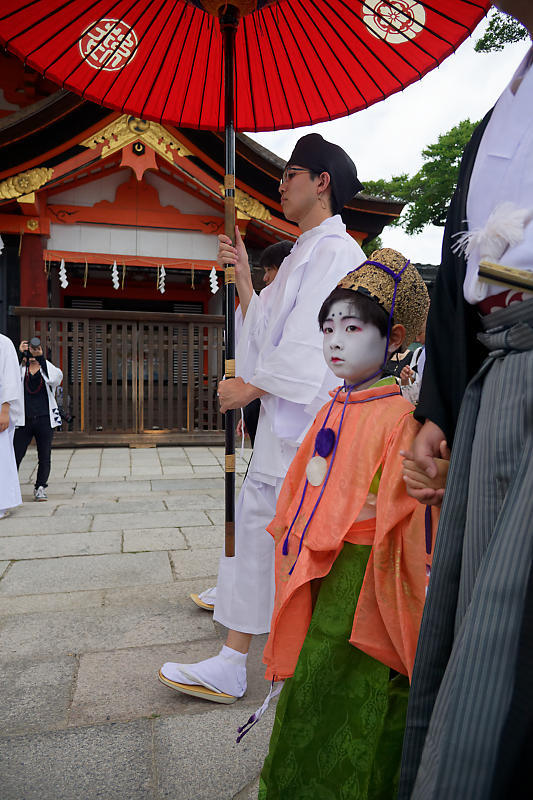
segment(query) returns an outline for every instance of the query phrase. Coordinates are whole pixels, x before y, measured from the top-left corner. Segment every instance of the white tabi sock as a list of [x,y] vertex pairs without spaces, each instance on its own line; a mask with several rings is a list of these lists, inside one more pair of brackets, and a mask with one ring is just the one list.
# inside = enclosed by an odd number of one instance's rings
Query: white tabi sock
[[234,650],[224,645],[217,656],[192,664],[188,664],[168,662],[164,664],[161,670],[164,676],[173,681],[190,685],[203,685],[215,691],[222,692],[237,697],[243,697],[247,687],[246,676],[246,665],[247,655]]

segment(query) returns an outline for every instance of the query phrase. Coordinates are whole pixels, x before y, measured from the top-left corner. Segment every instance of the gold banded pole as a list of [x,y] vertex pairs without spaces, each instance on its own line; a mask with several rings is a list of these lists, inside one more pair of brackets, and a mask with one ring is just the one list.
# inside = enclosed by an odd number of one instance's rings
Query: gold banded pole
[[[220,10],[220,22],[223,39],[225,87],[225,123],[226,173],[224,182],[225,222],[225,233],[234,243],[235,237],[235,139],[234,116],[234,58],[235,38],[239,20],[239,12],[234,6],[226,5]],[[235,410],[230,410],[225,413],[225,555],[232,558],[235,554]],[[225,265],[225,378],[235,377],[235,270],[233,265]]]

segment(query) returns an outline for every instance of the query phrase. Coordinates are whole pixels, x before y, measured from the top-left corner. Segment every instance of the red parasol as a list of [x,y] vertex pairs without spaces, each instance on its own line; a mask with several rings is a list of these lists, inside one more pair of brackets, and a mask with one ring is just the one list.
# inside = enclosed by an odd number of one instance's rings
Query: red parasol
[[[492,3],[485,0],[280,0],[232,0],[242,16],[235,40],[235,126],[237,130],[269,130],[296,127],[347,115],[368,106],[408,86],[442,62],[470,34]],[[17,56],[56,83],[95,102],[143,118],[184,127],[224,129],[223,45],[217,15],[224,2],[207,0],[4,0],[0,14],[0,41]]]
[[[492,4],[489,0],[233,0],[230,5],[221,0],[3,0],[0,16],[0,43],[48,79],[94,102],[138,117],[178,126],[226,130],[226,234],[234,238],[235,130],[270,130],[302,126],[350,114],[405,88],[442,62],[470,34]],[[234,411],[226,414],[226,555],[233,555],[235,466],[234,445]],[[234,270],[226,267],[226,376],[234,375]]]

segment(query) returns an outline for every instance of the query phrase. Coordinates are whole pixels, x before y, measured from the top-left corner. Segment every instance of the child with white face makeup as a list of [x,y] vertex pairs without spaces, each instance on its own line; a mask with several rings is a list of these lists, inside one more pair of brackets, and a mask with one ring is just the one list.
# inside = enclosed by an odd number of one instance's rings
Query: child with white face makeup
[[[322,323],[323,341],[323,351],[326,362],[334,374],[348,384],[354,385],[369,376],[375,377],[383,362],[385,352],[394,347],[394,342],[390,342],[387,349],[387,339],[375,325],[362,319],[356,303],[350,296],[347,300],[337,299],[330,307],[326,320]],[[394,326],[394,341],[405,334],[402,326]],[[371,378],[358,386],[362,388],[372,382]],[[338,290],[347,292],[350,290]]]
[[423,606],[432,546],[431,521],[423,507],[406,494],[400,451],[410,444],[419,427],[412,415],[413,406],[403,398],[394,378],[382,377],[383,367],[393,351],[414,339],[428,308],[427,289],[415,268],[398,252],[385,248],[348,274],[324,302],[319,314],[325,360],[341,384],[317,416],[291,464],[281,490],[274,519],[268,529],[276,541],[276,595],[270,635],[264,653],[268,680],[285,682],[279,699],[269,753],[261,775],[259,798],[297,797],[393,797],[396,790],[409,682]]

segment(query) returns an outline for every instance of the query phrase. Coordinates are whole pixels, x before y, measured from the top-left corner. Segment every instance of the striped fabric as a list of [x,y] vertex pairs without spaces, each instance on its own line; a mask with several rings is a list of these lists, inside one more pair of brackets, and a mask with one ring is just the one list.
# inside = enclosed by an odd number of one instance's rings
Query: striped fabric
[[533,299],[485,316],[480,338],[489,351],[489,356],[469,385],[463,399],[437,537],[431,580],[420,634],[410,696],[398,800],[486,800],[490,797],[502,732],[511,700],[519,639],[533,547]]

